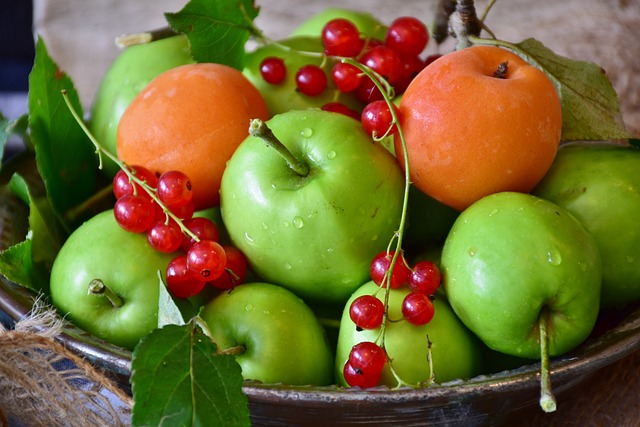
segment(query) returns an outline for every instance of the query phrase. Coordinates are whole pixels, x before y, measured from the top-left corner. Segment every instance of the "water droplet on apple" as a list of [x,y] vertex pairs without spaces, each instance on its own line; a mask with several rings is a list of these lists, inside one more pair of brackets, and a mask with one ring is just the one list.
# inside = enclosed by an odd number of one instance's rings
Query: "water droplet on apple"
[[547,255],[547,259],[550,264],[556,266],[560,265],[562,262],[562,256],[559,251],[557,247],[553,247],[548,249]]
[[286,263],[285,262],[284,267],[286,270],[290,270],[292,269],[292,265],[288,263]]
[[306,128],[306,127],[302,129],[300,133],[301,133],[302,136],[307,138],[312,136],[313,134],[313,130],[310,128]]
[[334,159],[336,156],[336,152],[332,150],[327,153],[327,158],[330,159]]
[[468,250],[469,257],[470,256],[475,256],[477,252],[477,248],[473,247]]
[[296,216],[295,218],[294,216],[293,222],[294,226],[299,229],[303,227],[304,225],[303,219],[300,217]]
[[255,308],[253,304],[247,304],[245,307],[245,311],[249,312],[254,310]]
[[254,241],[254,239],[247,233],[246,232],[244,236],[245,238],[248,242],[253,243]]
[[634,256],[630,256],[630,255],[626,257],[627,262],[631,264],[634,263],[636,258]]
[[499,209],[493,209],[489,214],[490,217],[498,213],[499,213]]
[[283,222],[284,227],[288,227],[290,226],[290,222],[286,220]]
[[327,248],[326,252],[329,253],[330,253],[334,252],[334,248]]
[[376,234],[372,235],[371,239],[372,241],[376,241],[378,239],[378,235],[374,235]]
[[262,225],[263,229],[266,230],[268,229],[268,225],[267,224],[263,222]]

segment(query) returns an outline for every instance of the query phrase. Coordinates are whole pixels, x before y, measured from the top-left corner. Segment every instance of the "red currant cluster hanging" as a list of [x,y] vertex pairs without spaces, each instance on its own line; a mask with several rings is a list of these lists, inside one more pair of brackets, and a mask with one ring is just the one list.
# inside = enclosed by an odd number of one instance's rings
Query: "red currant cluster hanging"
[[[370,267],[370,274],[373,281],[379,286],[387,291],[406,285],[412,290],[403,299],[401,310],[403,315],[403,319],[417,326],[429,323],[432,319],[435,313],[433,302],[433,296],[440,285],[441,279],[440,271],[436,264],[429,261],[420,261],[410,268],[401,253],[397,258],[392,269],[389,273],[395,252],[391,251],[384,251],[375,256]],[[388,359],[385,350],[377,343],[366,341],[355,345],[351,350],[343,369],[344,380],[352,387],[357,386],[365,388],[373,387],[378,384],[381,374]],[[349,308],[350,318],[358,329],[375,329],[380,327],[385,319],[385,307],[383,301],[374,295],[362,295],[353,300]]]
[[[383,40],[363,36],[353,22],[344,18],[336,18],[327,22],[323,28],[320,36],[325,55],[332,58],[350,58],[367,67],[385,80],[393,89],[396,94],[402,93],[413,79],[425,66],[439,55],[433,55],[425,59],[420,56],[428,44],[429,36],[427,27],[419,19],[407,16],[398,18],[391,23]],[[329,77],[321,66],[309,64],[296,70],[295,79],[296,87],[299,92],[309,96],[316,96],[322,94],[331,82],[339,92],[351,93],[366,106],[362,112],[354,111],[341,102],[331,102],[324,105],[322,109],[341,113],[361,121],[366,132],[375,137],[391,134],[392,116],[381,92],[376,83],[353,64],[338,59],[332,66]],[[264,59],[260,65],[260,72],[265,81],[271,84],[281,84],[287,76],[287,69],[283,58],[271,56]]]
[[[165,172],[158,176],[144,166],[130,166],[127,171],[120,169],[113,179],[113,190],[116,200],[114,207],[114,216],[118,224],[126,231],[136,233],[146,233],[147,239],[151,247],[160,252],[171,253],[181,249],[184,253],[171,260],[166,269],[166,285],[171,294],[179,298],[187,298],[198,294],[208,284],[219,289],[230,289],[243,281],[247,271],[247,261],[243,253],[233,246],[219,244],[219,230],[212,220],[202,217],[193,217],[194,209],[190,179],[183,173],[175,170]],[[127,172],[134,175],[143,185],[133,181]]]

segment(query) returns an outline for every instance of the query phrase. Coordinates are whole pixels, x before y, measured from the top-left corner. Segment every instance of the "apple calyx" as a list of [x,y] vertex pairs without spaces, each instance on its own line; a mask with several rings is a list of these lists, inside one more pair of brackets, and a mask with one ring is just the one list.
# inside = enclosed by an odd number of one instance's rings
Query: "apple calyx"
[[295,157],[273,133],[266,123],[260,119],[252,119],[250,123],[249,130],[250,135],[261,139],[269,146],[275,149],[284,159],[292,170],[302,177],[304,177],[308,175],[310,171],[309,166]]
[[88,288],[88,294],[91,294],[104,297],[109,301],[114,308],[119,308],[123,306],[124,300],[108,287],[105,284],[101,279],[96,278],[90,281]]

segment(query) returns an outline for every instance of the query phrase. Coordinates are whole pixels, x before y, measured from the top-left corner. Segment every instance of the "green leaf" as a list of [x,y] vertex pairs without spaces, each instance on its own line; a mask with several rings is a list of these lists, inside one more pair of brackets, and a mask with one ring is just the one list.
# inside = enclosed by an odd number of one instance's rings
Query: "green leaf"
[[167,325],[173,324],[178,325],[185,325],[185,320],[180,310],[170,294],[167,290],[166,286],[162,278],[162,274],[159,270],[157,273],[159,281],[159,299],[158,322],[158,328],[161,328]]
[[20,174],[13,174],[10,180],[9,186],[13,192],[19,196],[29,207],[29,228],[32,235],[32,259],[34,263],[42,265],[46,271],[50,271],[56,256],[62,246],[68,235],[58,220],[48,199],[45,196],[37,197],[37,189],[33,191],[29,184]]
[[561,99],[563,111],[563,118],[562,141],[586,140],[628,139],[632,136],[622,120],[618,96],[609,79],[603,69],[595,63],[575,60],[558,55],[535,39],[530,38],[514,45],[503,42],[496,43],[508,48],[531,64],[537,67],[547,74],[553,82]]
[[48,274],[39,267],[34,265],[32,257],[32,241],[30,233],[25,240],[6,249],[0,253],[0,270],[3,276],[14,283],[32,290],[38,292],[48,287]]
[[5,148],[9,140],[13,136],[18,136],[24,139],[28,139],[26,133],[28,122],[28,115],[23,115],[13,120],[9,120],[4,117],[0,111],[0,164],[2,164]]
[[[39,38],[37,43],[34,64],[29,77],[29,91],[28,98],[30,135],[35,148],[37,165],[53,207],[59,217],[64,219],[65,212],[90,197],[96,191],[97,161],[92,144],[69,110],[62,95],[62,90],[66,91],[75,110],[81,112],[82,108],[76,91],[71,80],[49,56],[43,40]],[[76,224],[68,224],[68,220],[62,222],[71,230]]]
[[185,34],[189,40],[192,55],[195,61],[224,64],[241,70],[244,65],[245,45],[251,35],[257,35],[258,31],[253,24],[253,20],[257,17],[259,10],[255,5],[253,0],[191,0],[178,13],[166,13],[165,17],[174,31]]
[[168,325],[145,336],[133,351],[131,380],[134,402],[132,420],[134,426],[250,426],[247,396],[242,391],[243,380],[240,367],[235,360],[234,356],[217,354],[215,345],[193,321],[186,325]]

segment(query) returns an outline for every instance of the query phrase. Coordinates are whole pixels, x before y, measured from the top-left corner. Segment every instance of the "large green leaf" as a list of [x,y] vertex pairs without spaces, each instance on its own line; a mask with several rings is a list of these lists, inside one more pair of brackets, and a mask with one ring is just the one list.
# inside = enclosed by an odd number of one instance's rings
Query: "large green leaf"
[[216,345],[207,337],[193,321],[185,325],[168,325],[149,334],[142,339],[133,352],[131,381],[134,400],[132,421],[135,426],[249,426],[248,400],[242,391],[243,381],[240,368],[233,356],[217,354]]
[[257,17],[259,10],[255,5],[253,0],[191,0],[178,13],[166,13],[165,16],[170,26],[176,31],[184,34],[188,37],[193,58],[198,62],[207,62],[224,64],[241,70],[244,65],[245,45],[251,35],[258,34],[252,22]]
[[[34,65],[29,77],[29,91],[28,98],[30,135],[35,148],[37,164],[53,208],[60,218],[65,218],[65,213],[91,196],[96,191],[97,161],[93,146],[67,106],[62,95],[63,89],[67,92],[73,108],[81,114],[82,110],[77,93],[71,80],[49,56],[44,42],[41,37],[37,43]],[[66,219],[62,221],[71,230],[75,224],[68,224]]]

